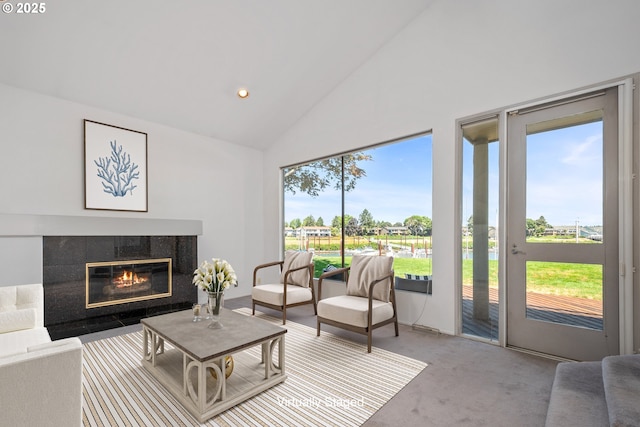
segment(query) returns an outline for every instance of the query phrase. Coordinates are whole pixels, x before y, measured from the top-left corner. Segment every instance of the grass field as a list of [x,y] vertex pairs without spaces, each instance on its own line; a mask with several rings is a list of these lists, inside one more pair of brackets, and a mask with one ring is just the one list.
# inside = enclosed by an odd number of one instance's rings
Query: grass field
[[[529,262],[527,266],[528,284],[528,291],[544,294],[568,296],[598,300],[602,300],[602,269],[600,265],[537,262]],[[409,258],[395,258],[394,263],[395,276],[402,276],[406,273],[419,274],[432,274],[432,268],[431,259]],[[339,258],[318,255],[314,256],[315,264],[315,276],[319,277],[324,269],[329,263],[339,267]],[[473,260],[463,260],[462,265],[463,285],[473,285]],[[498,261],[489,261],[489,282],[490,287],[498,288]],[[346,266],[350,265],[351,257],[345,257]]]
[[603,274],[601,265],[546,262],[530,262],[527,263],[527,281],[530,283],[529,290],[544,294],[548,294],[570,296],[598,300],[602,300],[602,292]]

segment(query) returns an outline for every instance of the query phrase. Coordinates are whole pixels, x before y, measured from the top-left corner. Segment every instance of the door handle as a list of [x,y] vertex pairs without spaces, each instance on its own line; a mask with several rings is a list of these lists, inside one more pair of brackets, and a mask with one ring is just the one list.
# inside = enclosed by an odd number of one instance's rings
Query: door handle
[[516,254],[521,254],[526,255],[526,253],[525,252],[518,249],[516,244],[515,246],[515,243],[511,249],[511,253],[515,255]]

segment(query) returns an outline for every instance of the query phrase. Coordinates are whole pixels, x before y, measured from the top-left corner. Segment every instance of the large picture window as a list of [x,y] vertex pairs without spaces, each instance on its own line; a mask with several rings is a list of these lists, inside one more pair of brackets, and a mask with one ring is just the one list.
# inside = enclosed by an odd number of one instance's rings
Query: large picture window
[[349,266],[354,254],[393,256],[395,276],[416,275],[431,275],[432,235],[432,137],[430,133],[306,163],[283,168],[284,216],[284,249],[314,251],[315,277],[334,267]]

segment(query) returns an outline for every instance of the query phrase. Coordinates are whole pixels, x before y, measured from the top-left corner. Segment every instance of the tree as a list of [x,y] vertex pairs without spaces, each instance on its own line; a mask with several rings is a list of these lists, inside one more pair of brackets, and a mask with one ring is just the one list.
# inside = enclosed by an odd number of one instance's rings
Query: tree
[[360,230],[359,224],[357,219],[353,217],[349,217],[348,222],[345,222],[345,234],[348,236],[353,236],[357,235]]
[[376,221],[376,226],[380,228],[382,228],[387,227],[392,225],[389,221],[385,221],[383,220],[381,221]]
[[342,217],[340,216],[334,216],[334,217],[331,223],[331,235],[334,236],[339,236],[341,235],[342,225]]
[[544,217],[545,216],[541,216],[536,220],[528,218],[526,220],[526,234],[529,236],[540,236],[544,235],[545,231],[550,228],[554,227],[548,223]]
[[550,223],[549,225],[548,223],[544,217],[545,216],[541,216],[535,221],[537,226],[551,227]]
[[467,225],[468,234],[471,235],[473,234],[473,215],[472,215],[468,218]]
[[412,215],[411,217],[406,218],[404,222],[404,226],[408,228],[411,234],[414,235],[426,236],[431,235],[432,229],[432,223],[431,219],[425,216],[416,215]]
[[300,228],[301,224],[301,220],[298,218],[296,218],[290,221],[290,227],[294,229]]
[[[372,156],[361,152],[358,152],[341,156],[333,157],[306,164],[285,169],[283,186],[285,191],[295,195],[298,190],[315,198],[325,189],[332,186],[334,189],[339,190],[344,187],[344,191],[350,191],[355,188],[356,182],[359,178],[366,176],[365,170],[359,167],[359,162],[372,160]],[[343,167],[344,169],[344,182],[343,179]]]
[[541,216],[535,221],[536,227],[536,235],[539,236],[543,236],[547,228],[553,228],[550,224],[549,225],[544,217],[545,216]]
[[324,226],[324,219],[323,221],[322,217],[319,217],[316,221],[316,225],[319,226]]
[[364,235],[368,235],[370,231],[375,225],[372,214],[366,209],[364,209],[360,215],[359,218],[359,222],[361,230]]
[[[343,227],[342,216],[335,216],[332,221],[332,222],[331,226],[335,228],[339,228],[339,229]],[[345,214],[344,221],[345,225],[348,224],[352,217],[352,216],[347,214],[346,216]]]
[[304,226],[314,226],[316,225],[314,217],[312,215],[308,215],[303,221],[302,224]]

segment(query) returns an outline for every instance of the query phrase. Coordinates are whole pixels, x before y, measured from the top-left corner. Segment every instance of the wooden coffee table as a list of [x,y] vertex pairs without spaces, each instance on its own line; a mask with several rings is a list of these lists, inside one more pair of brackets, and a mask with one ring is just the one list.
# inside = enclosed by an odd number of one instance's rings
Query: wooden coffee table
[[[143,354],[142,365],[157,379],[201,422],[244,401],[285,380],[285,337],[286,329],[256,318],[239,314],[222,308],[220,321],[224,327],[220,329],[208,329],[209,320],[194,322],[192,310],[178,312],[142,319],[143,331]],[[229,355],[233,357],[234,369],[229,378],[225,378],[224,358]],[[244,350],[261,344],[261,359]],[[273,353],[277,347],[277,358]],[[214,379],[211,370],[216,374]]]

